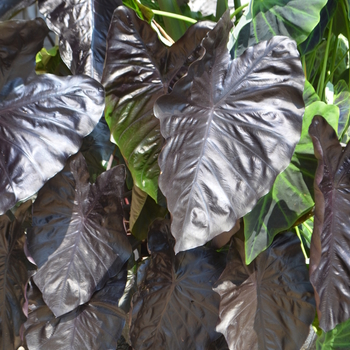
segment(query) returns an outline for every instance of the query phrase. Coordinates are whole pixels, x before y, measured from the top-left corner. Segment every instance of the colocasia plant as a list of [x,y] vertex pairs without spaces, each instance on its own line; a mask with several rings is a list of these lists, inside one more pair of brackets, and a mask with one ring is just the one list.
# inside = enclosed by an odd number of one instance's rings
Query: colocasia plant
[[[34,0],[2,0],[0,6],[0,285],[0,349],[16,349],[106,349],[165,350],[202,349],[215,350],[236,349],[350,349],[350,149],[346,144],[350,137],[349,0],[252,0],[246,4],[235,1],[235,9],[227,10],[227,1],[217,0],[217,14],[206,18],[175,1],[124,0],[37,0],[41,18],[17,20],[12,17],[34,4]],[[44,47],[44,39],[54,31],[59,46]]]

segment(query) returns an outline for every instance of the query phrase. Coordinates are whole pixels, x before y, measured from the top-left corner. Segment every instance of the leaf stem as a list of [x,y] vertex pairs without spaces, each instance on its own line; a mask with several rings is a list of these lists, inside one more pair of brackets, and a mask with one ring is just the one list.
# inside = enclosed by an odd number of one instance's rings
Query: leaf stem
[[245,4],[241,6],[236,9],[235,10],[230,16],[231,20],[232,19],[240,13],[243,9],[249,5],[249,3]]
[[311,235],[313,232],[310,226],[305,222],[303,222],[303,224],[309,232]]
[[307,81],[307,72],[306,65],[305,56],[306,55],[302,56],[302,65],[304,73],[305,78]]
[[166,11],[156,10],[152,9],[152,12],[157,15],[160,15],[166,17],[178,19],[184,21],[191,23],[197,23],[197,20],[196,20],[192,18],[177,14],[168,12]]
[[158,29],[165,39],[169,41],[172,44],[176,43],[175,42],[166,32],[153,18],[152,22]]
[[333,18],[332,18],[330,22],[327,40],[326,49],[324,57],[322,69],[319,79],[317,89],[317,93],[321,100],[323,100],[324,92],[324,85],[326,73],[328,57],[329,55],[329,50],[332,32]]
[[301,243],[301,248],[305,258],[305,260],[308,260],[309,259],[306,253],[302,240],[299,229],[296,225],[295,230],[297,235]]

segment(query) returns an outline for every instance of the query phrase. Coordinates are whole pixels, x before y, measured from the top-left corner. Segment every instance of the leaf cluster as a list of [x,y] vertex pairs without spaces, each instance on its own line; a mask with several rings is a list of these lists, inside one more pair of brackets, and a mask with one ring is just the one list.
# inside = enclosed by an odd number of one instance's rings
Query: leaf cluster
[[[15,15],[35,2],[28,0],[4,0],[0,6],[0,347],[4,349],[130,349],[350,349],[350,231],[350,146],[346,144],[350,137],[349,1],[343,0],[252,0],[243,5],[237,0],[231,14],[226,1],[217,1],[216,14],[206,17],[191,11],[188,5],[174,0],[81,0],[39,0],[36,4],[43,18],[16,20]],[[43,47],[50,29],[57,37],[57,46]]]

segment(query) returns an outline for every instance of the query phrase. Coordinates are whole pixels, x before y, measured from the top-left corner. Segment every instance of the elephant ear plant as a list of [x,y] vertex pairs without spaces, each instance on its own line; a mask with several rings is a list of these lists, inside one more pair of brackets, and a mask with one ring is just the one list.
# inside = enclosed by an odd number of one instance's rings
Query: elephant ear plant
[[[3,1],[0,10],[0,108],[0,349],[130,349],[306,349],[318,331],[317,349],[349,348],[350,327],[349,322],[349,151],[338,142],[347,138],[350,112],[348,84],[343,79],[335,84],[334,94],[324,102],[326,92],[304,78],[310,64],[304,60],[322,45],[320,37],[333,31],[328,26],[342,1],[311,0],[307,9],[304,0],[251,1],[243,16],[239,5],[232,16],[242,14],[234,27],[228,11],[216,22],[202,21],[189,27],[179,40],[168,46],[171,39],[155,18],[163,11],[144,7],[157,5],[146,1],[108,1],[39,0],[37,5],[45,20],[8,20],[12,15],[34,1]],[[51,49],[42,47],[49,28],[56,33],[60,45]],[[223,235],[233,235],[230,242],[219,243]],[[219,0],[221,14],[225,4]],[[182,32],[183,24],[173,31]]]

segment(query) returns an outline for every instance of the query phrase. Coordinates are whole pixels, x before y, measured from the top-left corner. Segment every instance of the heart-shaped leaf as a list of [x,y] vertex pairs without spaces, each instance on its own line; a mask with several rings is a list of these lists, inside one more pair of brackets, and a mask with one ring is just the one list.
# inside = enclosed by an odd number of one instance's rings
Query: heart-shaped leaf
[[350,182],[348,175],[350,171],[350,144],[343,150],[338,141],[336,133],[323,117],[317,115],[313,120],[309,130],[314,145],[315,155],[318,161],[318,166],[315,178],[315,219],[310,251],[310,280],[314,288],[320,327],[325,331],[333,329],[337,324],[345,321],[350,318],[350,301],[348,297],[348,291],[350,284],[350,234],[349,230],[350,224],[350,196],[349,192]]
[[0,349],[17,349],[22,343],[20,336],[20,327],[25,322],[26,318],[22,310],[23,305],[25,301],[25,287],[28,280],[27,266],[28,262],[24,252],[25,236],[22,224],[28,215],[28,209],[31,204],[30,200],[20,206],[15,213],[15,219],[12,223],[7,215],[0,216]]
[[50,180],[39,192],[34,207],[32,228],[28,232],[29,251],[39,269],[34,277],[35,284],[39,287],[43,294],[43,299],[57,317],[70,312],[78,306],[89,301],[95,291],[101,289],[108,279],[116,275],[127,260],[131,253],[131,247],[126,236],[123,224],[123,214],[121,203],[125,174],[124,166],[115,167],[99,176],[92,186],[88,181],[89,175],[86,163],[82,155],[79,153],[70,159],[63,171]]
[[233,34],[236,39],[234,50],[235,58],[240,55],[249,47],[264,40],[268,40],[277,35],[287,36],[293,39],[299,44],[307,38],[320,21],[320,11],[326,4],[328,0],[263,0],[250,0],[249,11],[241,18],[239,23],[234,30]]
[[62,169],[68,157],[72,154],[77,152],[82,142],[82,138],[92,131],[102,115],[104,104],[104,92],[102,86],[94,80],[85,76],[57,77],[53,75],[33,76],[23,84],[19,85],[0,102],[0,168],[3,175],[0,180],[0,191],[1,195],[0,214],[16,204],[16,202],[27,198],[39,190],[45,182]]
[[0,102],[8,95],[15,86],[21,84],[31,75],[35,75],[34,69],[35,67],[35,57],[38,51],[42,48],[44,39],[48,32],[48,28],[42,19],[38,18],[30,21],[13,21],[0,22],[0,50],[1,54],[0,61]]
[[130,336],[133,348],[141,350],[158,348],[159,350],[206,349],[212,341],[220,336],[215,331],[215,326],[217,321],[219,296],[212,290],[212,286],[222,271],[224,265],[222,260],[222,256],[215,252],[206,248],[199,248],[186,252],[182,252],[175,256],[173,249],[174,240],[170,233],[169,222],[157,220],[151,226],[148,237],[148,247],[152,254],[150,262],[144,270],[144,276],[137,279],[141,281],[138,291],[133,298],[132,321],[130,331]]
[[271,246],[257,257],[248,267],[245,263],[244,242],[235,236],[232,241],[228,255],[227,264],[214,289],[221,295],[220,312],[220,320],[217,327],[218,331],[224,334],[230,349],[268,349],[299,350],[307,337],[309,332],[309,327],[313,320],[315,315],[313,292],[308,277],[308,273],[298,237],[294,234],[289,232],[277,236]]
[[105,350],[116,349],[118,340],[125,324],[125,314],[118,306],[118,301],[122,295],[125,286],[126,278],[126,269],[124,268],[118,275],[107,282],[103,289],[94,294],[90,301],[67,314],[56,318],[47,305],[43,301],[40,291],[32,281],[28,292],[29,310],[28,319],[25,325],[25,334],[27,345],[29,350],[45,349],[56,350],[67,350],[98,349]]
[[122,4],[122,0],[83,0],[78,2],[74,0],[38,0],[39,11],[46,17],[49,28],[59,36],[60,40],[60,53],[63,60],[70,69],[73,74],[86,74],[94,78],[98,81],[101,81],[106,48],[106,38],[112,15],[115,8]]
[[238,59],[232,60],[226,46],[231,25],[228,12],[202,42],[206,52],[202,59],[192,64],[187,75],[176,84],[172,93],[157,100],[154,108],[156,116],[160,119],[162,136],[167,140],[159,159],[161,174],[158,184],[167,199],[169,211],[173,214],[172,231],[177,241],[175,248],[176,252],[202,245],[224,231],[229,231],[234,225],[237,219],[243,216],[253,208],[259,198],[269,191],[277,175],[287,167],[300,136],[304,103],[302,97],[304,86],[304,77],[295,43],[286,37],[275,37],[269,41],[261,43],[249,49]]
[[102,82],[106,90],[106,107],[105,116],[115,143],[119,146],[133,177],[135,184],[155,200],[157,199],[159,168],[157,161],[163,143],[159,128],[159,121],[154,117],[153,110],[154,103],[159,96],[166,94],[179,75],[186,73],[187,66],[199,56],[197,48],[204,36],[214,26],[209,22],[202,22],[190,27],[184,36],[172,46],[168,48],[159,40],[156,33],[148,23],[140,20],[132,10],[125,7],[119,7],[114,14],[108,36],[106,60]]

